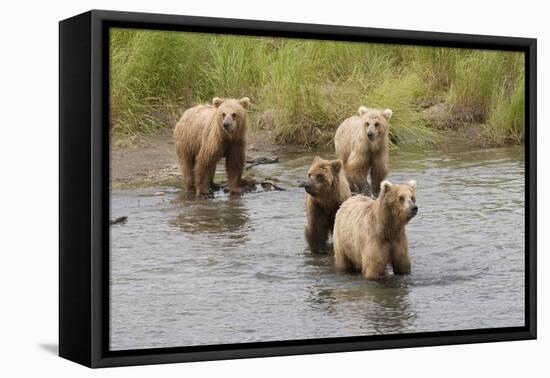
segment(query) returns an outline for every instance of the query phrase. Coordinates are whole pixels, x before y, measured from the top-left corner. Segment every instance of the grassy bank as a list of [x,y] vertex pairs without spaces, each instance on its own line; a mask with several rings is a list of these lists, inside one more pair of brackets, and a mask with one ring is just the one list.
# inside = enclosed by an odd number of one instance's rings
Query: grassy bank
[[[482,125],[481,143],[498,145],[519,143],[523,141],[524,118],[524,75],[523,54],[517,53],[338,42],[213,35],[171,32],[143,31],[117,29],[111,32],[111,111],[113,132],[119,135],[148,134],[166,127],[172,128],[184,108],[210,101],[214,97],[250,97],[253,104],[250,114],[252,127],[267,130],[274,142],[316,146],[330,145],[334,132],[342,120],[356,113],[358,106],[392,108],[394,116],[391,123],[391,137],[394,144],[404,141],[434,141],[438,137],[435,128],[459,127],[471,123]],[[443,110],[434,116],[429,110],[434,104]]]

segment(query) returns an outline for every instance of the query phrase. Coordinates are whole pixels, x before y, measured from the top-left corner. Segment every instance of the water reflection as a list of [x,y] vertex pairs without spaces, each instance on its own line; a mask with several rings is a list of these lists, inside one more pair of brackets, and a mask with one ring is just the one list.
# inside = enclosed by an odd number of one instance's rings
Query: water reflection
[[365,282],[359,273],[351,277],[353,287],[343,287],[315,290],[311,291],[310,305],[316,309],[325,311],[330,317],[342,321],[341,327],[342,331],[351,334],[374,334],[388,333],[388,329],[393,333],[406,332],[414,327],[415,314],[408,299],[409,289],[404,282],[385,283]]
[[[385,278],[376,282],[364,280],[361,274],[345,272],[339,273],[335,272],[333,255],[322,255],[304,252],[304,264],[316,268],[311,274],[320,284],[309,287],[309,295],[306,302],[313,312],[321,311],[331,318],[341,323],[340,327],[344,332],[357,335],[362,333],[369,334],[387,333],[391,328],[392,332],[406,332],[414,328],[414,321],[416,316],[409,299],[409,289],[411,276],[394,276],[389,268]],[[329,287],[321,283],[331,280],[334,284]]]
[[172,226],[176,227],[181,231],[190,234],[200,233],[207,234],[211,237],[227,240],[231,243],[241,243],[247,240],[247,236],[250,229],[248,212],[241,198],[237,197],[204,200],[191,197],[183,191],[173,202],[178,205],[179,211],[175,218],[169,222]]

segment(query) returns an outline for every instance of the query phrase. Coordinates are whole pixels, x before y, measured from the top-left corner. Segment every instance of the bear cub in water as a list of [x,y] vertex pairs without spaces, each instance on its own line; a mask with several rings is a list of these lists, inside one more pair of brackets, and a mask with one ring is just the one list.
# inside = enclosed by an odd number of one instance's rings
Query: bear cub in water
[[405,229],[406,224],[417,214],[418,208],[416,204],[416,182],[412,180],[403,185],[397,185],[387,181],[382,182],[379,197],[375,200],[363,195],[357,195],[345,201],[336,214],[333,237],[336,268],[343,270],[360,270],[366,279],[372,280],[384,277],[387,264],[392,264],[394,274],[406,274],[411,272],[411,265]]
[[304,187],[306,192],[305,196],[307,219],[307,225],[305,231],[306,239],[312,252],[322,252],[325,247],[330,233],[332,233],[336,213],[343,202],[352,196],[343,168],[342,160],[325,160],[319,157],[315,157],[311,166],[308,172],[308,179]]

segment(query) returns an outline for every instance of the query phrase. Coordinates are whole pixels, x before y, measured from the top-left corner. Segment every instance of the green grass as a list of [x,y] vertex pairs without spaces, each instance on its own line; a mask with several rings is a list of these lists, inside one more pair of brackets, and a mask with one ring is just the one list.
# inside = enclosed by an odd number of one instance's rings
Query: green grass
[[356,113],[359,105],[393,109],[390,131],[392,144],[435,142],[439,136],[425,121],[420,104],[426,100],[442,101],[447,104],[454,122],[483,124],[482,143],[498,145],[523,142],[524,82],[523,54],[519,53],[343,42],[214,35],[191,33],[113,29],[111,33],[111,115],[113,133],[120,135],[151,134],[162,128],[172,128],[183,110],[198,103],[210,102],[213,97],[250,97],[252,102],[250,114],[252,127],[268,132],[274,142],[313,146],[331,146],[335,130],[344,119]]
[[127,134],[150,133],[173,123],[177,117],[177,109],[182,106],[190,106],[195,98],[200,98],[201,94],[194,93],[196,86],[204,80],[203,72],[197,62],[210,59],[209,54],[201,49],[201,40],[192,35],[181,33],[121,31],[112,32],[111,47],[111,113],[114,120],[113,126],[116,133]]
[[490,109],[489,117],[482,136],[490,144],[500,145],[507,144],[518,144],[523,143],[524,139],[525,115],[525,89],[523,79],[519,82],[515,82],[513,88],[508,88],[504,85],[493,97]]

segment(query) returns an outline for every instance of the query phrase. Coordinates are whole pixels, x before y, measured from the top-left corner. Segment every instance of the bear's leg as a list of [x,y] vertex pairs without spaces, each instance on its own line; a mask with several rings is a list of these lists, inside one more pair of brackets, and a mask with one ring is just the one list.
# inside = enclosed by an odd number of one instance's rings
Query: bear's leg
[[372,197],[373,195],[373,191],[371,185],[370,185],[368,180],[369,172],[370,171],[366,170],[363,175],[361,181],[360,187],[358,188],[358,192],[366,196]]
[[196,184],[196,190],[197,194],[202,195],[210,195],[210,184],[213,180],[215,174],[216,164],[210,162],[208,163],[198,163],[196,166],[195,180]]
[[365,187],[368,187],[368,182],[365,175],[360,174],[356,172],[346,171],[347,173],[347,179],[350,186],[351,191],[355,193],[362,193]]
[[388,246],[384,245],[384,243],[374,242],[376,243],[369,243],[364,247],[365,249],[361,255],[361,270],[364,277],[369,280],[376,280],[384,277],[389,255]]
[[372,188],[373,195],[375,196],[379,195],[381,182],[387,177],[388,171],[385,160],[381,158],[372,165],[370,172]]
[[344,251],[340,248],[336,247],[336,244],[334,253],[335,259],[335,265],[336,269],[344,271],[353,270],[354,266],[354,265],[350,259],[346,256]]
[[311,251],[315,253],[322,252],[325,247],[331,229],[330,227],[331,223],[326,214],[314,203],[310,202],[307,206],[307,223],[305,231],[305,236]]
[[195,185],[197,194],[203,196],[210,196],[210,185],[213,181],[214,176],[216,168],[216,164],[219,159],[217,156],[206,156],[206,154],[201,151],[197,157],[194,169],[195,180]]
[[368,181],[368,176],[369,168],[368,163],[365,162],[364,159],[354,158],[353,154],[345,165],[345,170],[351,190],[356,193],[369,195],[370,191],[370,187]]
[[246,149],[245,141],[238,141],[229,146],[226,155],[226,169],[228,181],[228,185],[230,192],[235,193],[239,193],[241,190],[240,186],[241,184],[241,179],[246,159],[245,153]]
[[348,182],[350,183],[350,188],[353,193],[362,194],[369,196],[373,193],[367,179],[367,174],[361,175],[357,174],[347,175]]
[[305,235],[309,245],[311,252],[318,253],[322,252],[326,245],[328,239],[329,233],[329,228],[327,222],[321,218],[317,218],[308,223],[306,227]]
[[184,187],[187,191],[194,191],[194,176],[193,174],[194,158],[182,157],[179,160],[180,170],[182,175]]
[[362,272],[364,277],[368,280],[375,280],[383,278],[385,274],[385,265],[380,262],[368,262],[370,263],[364,265],[362,268]]
[[398,275],[401,274],[409,274],[411,271],[411,265],[410,258],[408,250],[408,244],[406,238],[403,237],[394,243],[391,253],[391,261],[393,269],[394,274]]

